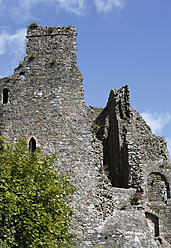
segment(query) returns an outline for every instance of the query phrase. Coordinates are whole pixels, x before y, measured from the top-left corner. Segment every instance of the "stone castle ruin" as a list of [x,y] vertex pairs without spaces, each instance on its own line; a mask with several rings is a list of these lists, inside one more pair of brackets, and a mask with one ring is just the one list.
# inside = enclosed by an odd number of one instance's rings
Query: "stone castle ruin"
[[15,69],[13,76],[0,79],[0,117],[1,135],[6,136],[7,141],[14,142],[21,138],[27,138],[28,146],[31,151],[42,145],[45,153],[58,153],[58,160],[55,165],[59,172],[69,173],[72,178],[72,184],[76,185],[77,189],[73,196],[68,200],[75,209],[75,214],[72,220],[71,231],[77,235],[76,243],[78,248],[82,247],[135,248],[147,247],[151,248],[164,247],[171,247],[171,200],[170,196],[171,174],[171,168],[167,146],[164,139],[153,134],[150,128],[137,111],[130,107],[129,89],[127,85],[117,90],[112,88],[106,107],[101,108],[86,106],[84,100],[83,77],[77,65],[76,50],[76,31],[74,27],[42,27],[36,24],[31,24],[27,30],[26,55],[23,62]]

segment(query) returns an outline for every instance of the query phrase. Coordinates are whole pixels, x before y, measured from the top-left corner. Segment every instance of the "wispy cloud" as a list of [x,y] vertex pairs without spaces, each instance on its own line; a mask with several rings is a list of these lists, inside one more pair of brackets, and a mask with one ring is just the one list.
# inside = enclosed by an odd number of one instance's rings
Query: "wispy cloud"
[[15,2],[14,2],[10,0],[0,0],[0,8],[1,6],[0,13],[2,15],[7,15],[14,18],[19,17],[19,19],[25,20],[31,18],[33,18],[32,10],[39,5],[43,5],[47,6],[47,5],[53,8],[53,11],[61,9],[63,9],[68,12],[73,13],[77,15],[84,15],[86,10],[87,2],[87,0],[23,0],[15,0]]
[[[25,51],[25,41],[26,29],[24,28],[25,29],[21,29],[17,30],[14,34],[11,34],[1,29],[0,32],[0,55],[5,55],[9,57],[10,59],[10,63],[8,67],[9,70],[14,68],[18,63],[21,59],[21,57],[24,57]],[[7,72],[8,74],[8,71]]]
[[58,2],[60,7],[66,10],[67,12],[71,12],[78,15],[83,15],[85,14],[87,1],[85,0],[56,0],[56,2]]
[[26,28],[17,30],[15,34],[10,34],[5,31],[1,31],[0,38],[0,55],[5,54],[20,54],[24,52],[25,46],[25,42]]
[[124,7],[124,3],[123,0],[94,0],[94,2],[98,12],[107,12],[111,11],[114,7],[116,7],[120,9],[122,9]]
[[20,20],[25,20],[31,18],[33,18],[32,13],[33,8],[37,7],[39,5],[43,5],[47,6],[47,5],[53,8],[53,10],[57,10],[62,9],[68,12],[75,14],[79,16],[85,16],[89,7],[91,8],[91,4],[95,5],[98,12],[108,12],[112,10],[114,8],[119,8],[119,9],[123,8],[125,0],[96,0],[92,1],[84,0],[35,0],[17,0],[13,1],[9,0],[0,0],[0,16],[4,16],[8,15],[9,17],[18,18],[18,22]]
[[160,135],[162,130],[165,126],[166,125],[168,124],[171,119],[171,114],[167,112],[158,114],[159,113],[151,113],[149,111],[145,112],[141,113],[141,114],[147,123],[151,128],[153,132],[154,133]]

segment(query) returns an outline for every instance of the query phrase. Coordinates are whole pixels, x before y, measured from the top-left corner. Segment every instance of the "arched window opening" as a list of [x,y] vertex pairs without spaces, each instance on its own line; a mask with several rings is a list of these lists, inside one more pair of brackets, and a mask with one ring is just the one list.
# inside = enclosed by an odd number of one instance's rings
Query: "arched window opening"
[[9,103],[8,102],[8,93],[9,91],[6,87],[3,91],[3,104]]
[[159,172],[152,172],[148,177],[147,181],[148,185],[148,197],[149,201],[158,202],[163,202],[167,203],[167,200],[170,196],[169,187],[169,183],[167,181],[165,176]]
[[34,151],[36,148],[36,140],[32,137],[29,142],[29,149],[31,152],[35,152]]

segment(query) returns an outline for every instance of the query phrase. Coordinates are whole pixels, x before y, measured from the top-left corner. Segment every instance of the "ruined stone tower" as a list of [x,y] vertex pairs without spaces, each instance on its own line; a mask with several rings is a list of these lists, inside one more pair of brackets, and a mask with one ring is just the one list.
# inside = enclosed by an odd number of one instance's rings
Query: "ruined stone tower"
[[[83,77],[78,68],[76,54],[76,31],[74,27],[41,27],[36,24],[31,24],[27,31],[27,42],[26,55],[23,62],[16,68],[12,76],[0,79],[0,116],[1,134],[6,136],[7,141],[14,141],[20,138],[26,138],[28,142],[28,149],[33,150],[42,145],[45,153],[57,152],[58,160],[55,165],[58,171],[71,174],[72,182],[78,188],[69,203],[75,207],[75,214],[72,221],[71,231],[77,235],[77,247],[95,247],[99,244],[105,247],[168,247],[171,242],[171,207],[170,198],[171,168],[166,143],[163,138],[157,137],[152,133],[150,128],[136,110],[132,109],[130,105],[128,85],[118,90],[112,89],[106,107],[100,108],[85,106],[84,97],[84,90],[82,84]],[[133,197],[137,194],[143,194],[137,202]],[[166,205],[164,195],[167,195],[168,200]]]

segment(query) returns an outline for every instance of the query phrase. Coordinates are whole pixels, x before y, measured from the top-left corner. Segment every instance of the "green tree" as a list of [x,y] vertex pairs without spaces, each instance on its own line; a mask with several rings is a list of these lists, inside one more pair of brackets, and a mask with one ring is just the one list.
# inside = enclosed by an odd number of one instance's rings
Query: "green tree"
[[44,155],[41,149],[37,149],[33,152],[28,151],[28,147],[25,140],[21,140],[14,145],[12,143],[8,143],[1,137],[0,144],[0,247],[20,248],[35,247],[44,247],[48,248],[57,247],[73,247],[73,236],[69,231],[70,223],[70,219],[73,213],[73,209],[66,202],[66,197],[74,192],[74,187],[70,185],[70,179],[68,176],[59,174],[54,167],[53,164],[56,159],[56,155]]

